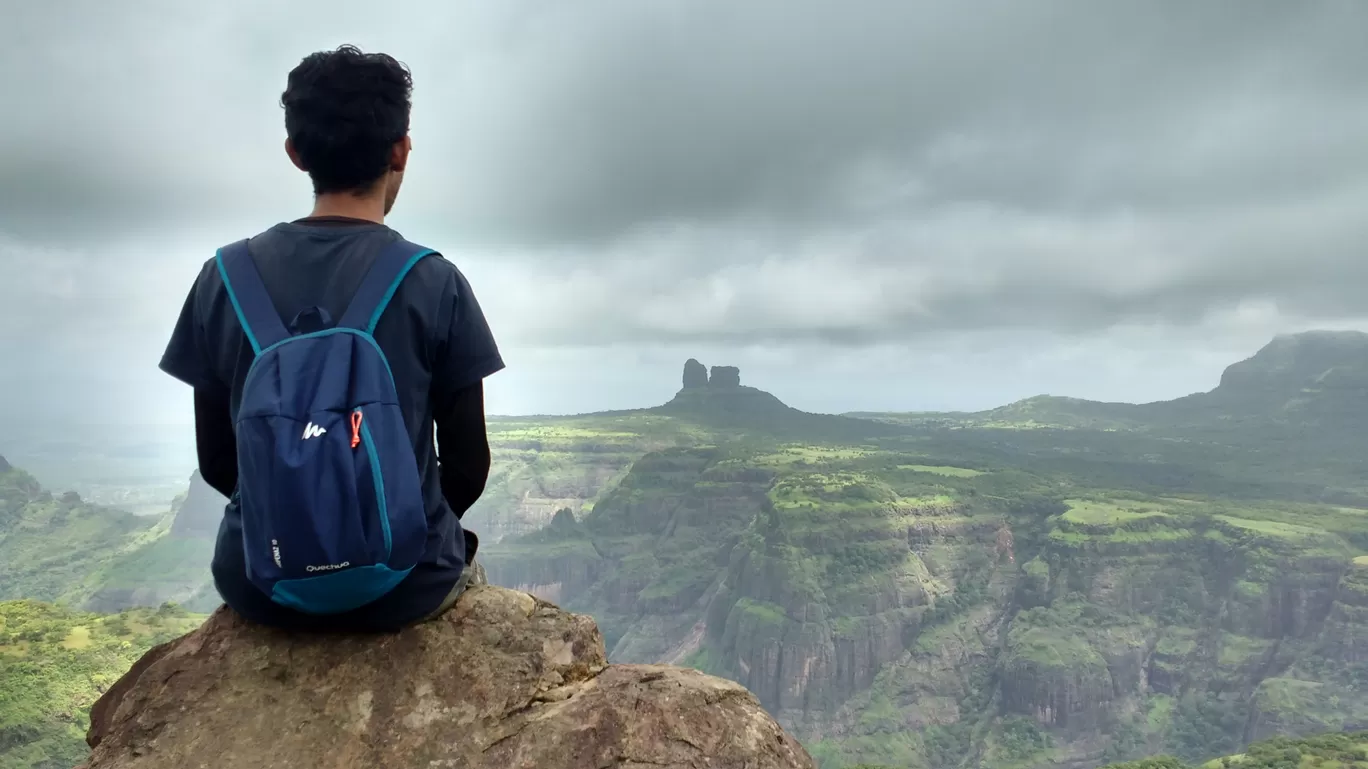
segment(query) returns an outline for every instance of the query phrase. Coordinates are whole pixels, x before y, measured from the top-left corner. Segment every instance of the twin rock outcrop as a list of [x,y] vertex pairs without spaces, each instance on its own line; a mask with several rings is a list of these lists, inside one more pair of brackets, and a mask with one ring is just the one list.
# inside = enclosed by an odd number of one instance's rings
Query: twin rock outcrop
[[519,592],[493,587],[471,589],[443,618],[386,636],[295,636],[254,626],[222,608],[195,632],[152,650],[94,705],[88,739],[94,751],[82,769],[181,769],[202,767],[448,769],[549,769],[673,767],[677,769],[816,769],[811,758],[740,685],[675,666],[607,665],[603,640],[594,622]]
[[738,367],[726,366],[713,366],[710,375],[707,368],[696,359],[691,358],[684,364],[682,387],[687,390],[709,387],[718,388],[735,388],[740,386],[740,376]]

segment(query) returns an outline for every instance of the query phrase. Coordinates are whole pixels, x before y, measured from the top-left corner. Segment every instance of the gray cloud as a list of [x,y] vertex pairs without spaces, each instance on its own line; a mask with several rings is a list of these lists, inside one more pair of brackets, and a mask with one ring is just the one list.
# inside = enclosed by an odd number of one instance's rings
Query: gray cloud
[[1003,2],[587,0],[566,6],[518,0],[486,4],[336,2],[193,4],[165,0],[69,1],[7,8],[0,46],[0,348],[56,374],[75,356],[89,366],[153,360],[199,263],[219,244],[307,208],[308,182],[284,162],[278,96],[288,70],[304,53],[348,41],[398,54],[415,72],[414,164],[393,223],[409,236],[443,248],[469,273],[505,347],[537,369],[524,382],[553,376],[552,350],[749,349],[828,351],[863,346],[865,356],[898,344],[911,356],[961,343],[966,334],[1032,331],[1056,345],[1139,326],[1173,329],[1183,344],[1242,350],[1254,334],[1366,317],[1368,193],[1368,5],[1352,2]]

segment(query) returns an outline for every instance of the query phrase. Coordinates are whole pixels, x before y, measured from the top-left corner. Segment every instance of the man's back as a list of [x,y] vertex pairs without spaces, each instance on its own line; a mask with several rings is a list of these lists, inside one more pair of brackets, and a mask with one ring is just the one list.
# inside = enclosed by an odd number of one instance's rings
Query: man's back
[[[483,428],[482,379],[503,367],[498,350],[469,285],[452,263],[435,254],[421,259],[399,286],[373,333],[388,360],[421,477],[428,522],[428,544],[418,566],[395,590],[367,606],[342,614],[311,618],[280,606],[247,580],[238,500],[232,499],[221,525],[213,563],[214,582],[227,603],[249,619],[278,626],[360,630],[393,628],[410,623],[436,609],[456,584],[478,541],[460,526],[458,516],[480,491],[461,488],[461,480],[477,476],[481,488],[489,465]],[[381,223],[340,217],[320,217],[278,225],[249,240],[249,250],[279,316],[292,333],[304,333],[337,323],[375,259],[399,234]],[[237,413],[245,377],[255,357],[213,260],[209,260],[191,292],[161,367],[196,388],[197,428],[202,472],[210,482],[228,482],[206,459],[233,454],[227,444],[234,440],[230,416]],[[434,444],[434,423],[442,437],[443,461],[439,466]],[[475,418],[478,411],[479,433],[470,428]],[[210,421],[216,411],[223,419]]]

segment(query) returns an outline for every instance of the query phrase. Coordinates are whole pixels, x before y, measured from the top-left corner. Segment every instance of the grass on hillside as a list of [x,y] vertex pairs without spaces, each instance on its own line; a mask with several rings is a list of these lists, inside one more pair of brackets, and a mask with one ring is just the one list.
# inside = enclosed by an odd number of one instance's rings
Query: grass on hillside
[[1067,511],[1062,517],[1067,521],[1088,525],[1117,525],[1136,521],[1165,519],[1170,516],[1157,506],[1132,503],[1125,500],[1098,500],[1066,499]]
[[91,704],[150,647],[172,639],[196,627],[204,618],[167,605],[159,609],[139,609],[113,615],[99,615],[70,611],[34,600],[0,602],[0,769],[30,769],[34,767],[73,766],[84,760],[89,750],[83,741]]
[[[1302,738],[1279,737],[1250,745],[1244,752],[1210,760],[1197,765],[1201,769],[1322,769],[1368,769],[1368,732],[1354,732],[1325,734]],[[1194,769],[1174,756],[1162,755],[1133,761],[1111,764],[1103,769]]]

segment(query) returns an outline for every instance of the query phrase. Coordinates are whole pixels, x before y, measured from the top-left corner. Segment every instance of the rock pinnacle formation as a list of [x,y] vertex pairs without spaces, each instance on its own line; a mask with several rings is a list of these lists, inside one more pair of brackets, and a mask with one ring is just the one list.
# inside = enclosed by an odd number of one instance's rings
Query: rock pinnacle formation
[[444,617],[388,636],[294,636],[253,625],[222,608],[193,633],[153,649],[94,705],[87,739],[94,751],[82,769],[182,769],[186,767],[290,767],[294,769],[579,769],[583,767],[666,767],[680,769],[816,769],[813,760],[740,685],[691,670],[666,666],[607,665],[603,639],[591,618],[571,614],[527,594],[495,587],[471,589]]
[[684,364],[683,379],[683,389],[694,389],[708,386],[708,372],[706,367],[696,359],[691,358]]
[[731,366],[712,366],[711,373],[708,383],[709,386],[715,388],[734,388],[740,386],[740,377],[739,368]]

